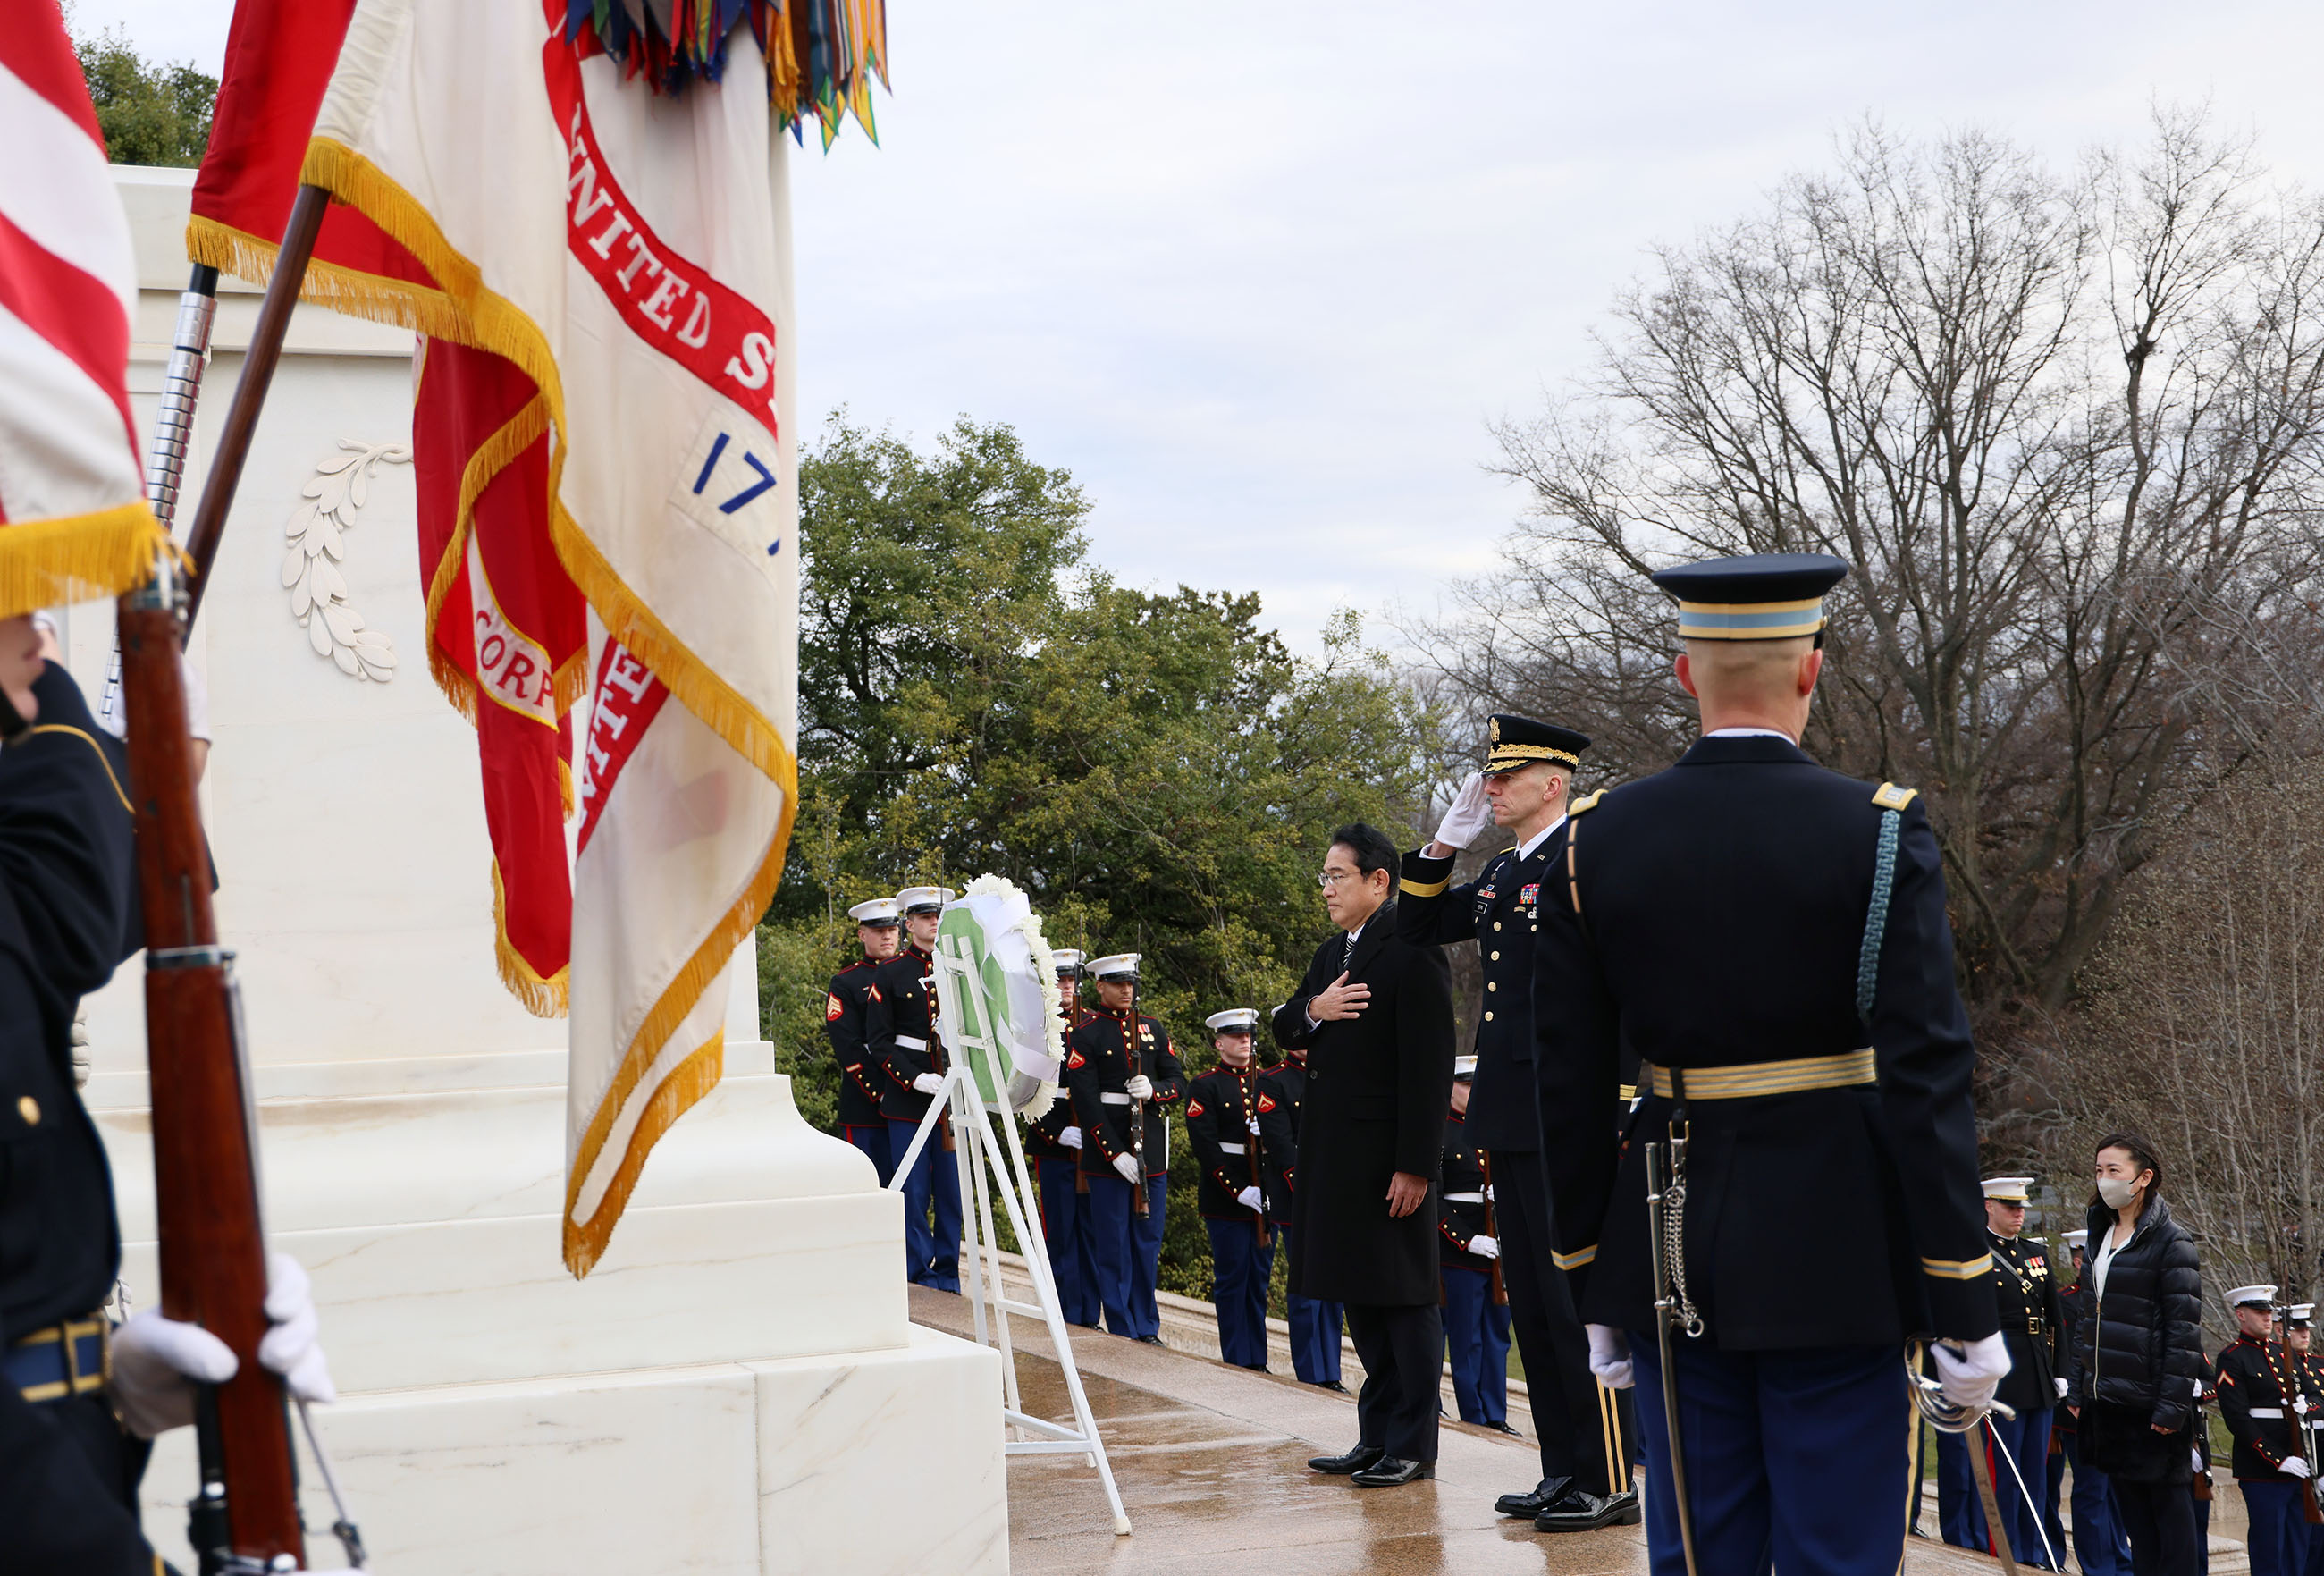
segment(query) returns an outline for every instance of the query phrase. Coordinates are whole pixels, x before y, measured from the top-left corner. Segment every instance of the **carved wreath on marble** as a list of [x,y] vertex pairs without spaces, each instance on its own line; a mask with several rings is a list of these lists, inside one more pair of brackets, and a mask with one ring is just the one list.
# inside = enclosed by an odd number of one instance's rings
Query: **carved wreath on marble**
[[411,451],[405,444],[369,444],[341,438],[342,456],[319,461],[315,477],[301,489],[306,500],[286,524],[287,547],[281,572],[293,614],[318,654],[330,659],[347,677],[385,683],[392,678],[398,662],[391,640],[384,631],[367,627],[362,616],[346,602],[346,582],[337,565],[345,558],[345,532],[365,503],[372,474],[380,464],[409,464]]

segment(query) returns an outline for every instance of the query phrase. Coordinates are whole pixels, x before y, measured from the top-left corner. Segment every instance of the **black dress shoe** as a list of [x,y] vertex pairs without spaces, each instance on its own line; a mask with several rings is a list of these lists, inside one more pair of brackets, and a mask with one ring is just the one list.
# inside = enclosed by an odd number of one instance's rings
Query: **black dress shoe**
[[1486,1425],[1500,1433],[1513,1437],[1522,1437],[1520,1431],[1505,1422],[1499,1422]]
[[1345,1453],[1336,1456],[1311,1458],[1307,1463],[1310,1469],[1331,1475],[1349,1475],[1362,1471],[1382,1460],[1385,1453],[1382,1449],[1360,1444]]
[[1335,1379],[1316,1382],[1316,1387],[1340,1394],[1345,1395],[1350,1393],[1342,1383]]
[[1351,1483],[1361,1488],[1398,1486],[1434,1477],[1434,1465],[1407,1459],[1383,1456],[1375,1464],[1353,1474]]
[[1142,1336],[1136,1338],[1139,1342],[1167,1348],[1167,1344],[1157,1333]]
[[1643,1517],[1639,1498],[1636,1489],[1616,1496],[1601,1496],[1579,1488],[1572,1488],[1555,1504],[1536,1518],[1536,1530],[1546,1532],[1591,1531],[1613,1525],[1637,1525]]
[[1556,1504],[1566,1492],[1572,1480],[1569,1477],[1545,1479],[1533,1491],[1501,1496],[1495,1503],[1495,1509],[1499,1515],[1527,1519],[1536,1518]]

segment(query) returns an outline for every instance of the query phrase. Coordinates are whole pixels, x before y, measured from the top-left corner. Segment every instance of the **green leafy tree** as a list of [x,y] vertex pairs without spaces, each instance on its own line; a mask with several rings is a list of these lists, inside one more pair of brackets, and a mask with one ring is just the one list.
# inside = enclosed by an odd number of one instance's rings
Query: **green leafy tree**
[[[820,1028],[824,984],[853,945],[845,907],[911,883],[1004,874],[1028,891],[1054,945],[1144,954],[1142,1006],[1167,1025],[1192,1074],[1213,1063],[1201,1018],[1226,1005],[1270,1007],[1290,992],[1326,927],[1314,878],[1332,827],[1360,819],[1406,836],[1424,800],[1433,725],[1348,613],[1332,621],[1320,659],[1296,658],[1264,627],[1256,594],[1179,588],[1166,594],[1125,587],[1084,560],[1085,500],[1066,472],[1033,463],[1009,428],[961,420],[927,452],[850,424],[842,412],[802,461],[801,810],[786,881],[762,932],[761,976],[769,1025],[810,1119],[826,1122],[836,1083]],[[1173,1172],[1185,1172],[1166,1247],[1163,1285],[1194,1295],[1209,1292],[1208,1245],[1192,1208],[1191,1152],[1174,1124]]]
[[124,30],[117,26],[93,36],[77,36],[76,50],[112,163],[193,168],[200,163],[208,138],[219,81],[187,62],[165,63],[147,60],[137,51]]

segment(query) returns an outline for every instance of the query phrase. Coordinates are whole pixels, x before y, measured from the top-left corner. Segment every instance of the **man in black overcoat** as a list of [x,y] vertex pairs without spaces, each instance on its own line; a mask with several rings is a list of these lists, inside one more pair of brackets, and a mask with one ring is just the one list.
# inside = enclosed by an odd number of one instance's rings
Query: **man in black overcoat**
[[1397,850],[1379,830],[1355,824],[1334,833],[1320,880],[1328,913],[1341,932],[1320,947],[1298,991],[1273,1015],[1277,1042],[1307,1049],[1307,1084],[1294,1194],[1289,1286],[1296,1295],[1344,1304],[1349,1332],[1367,1376],[1359,1397],[1360,1442],[1343,1455],[1314,1459],[1310,1467],[1376,1488],[1434,1476],[1443,1343],[1437,1241],[1442,1138],[1452,1074],[1454,1025],[1449,968],[1438,948],[1416,948],[1398,937],[1389,899],[1399,864]]

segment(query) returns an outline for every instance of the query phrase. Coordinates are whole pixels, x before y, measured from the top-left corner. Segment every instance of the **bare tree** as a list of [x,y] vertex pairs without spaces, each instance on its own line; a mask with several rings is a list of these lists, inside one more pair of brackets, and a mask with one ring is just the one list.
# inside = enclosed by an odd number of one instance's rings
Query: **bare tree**
[[2275,1282],[2294,1295],[2312,1285],[2324,1240],[2324,766],[2311,760],[2281,777],[2255,772],[2202,809],[2126,887],[2122,917],[2086,972],[2087,1003],[2066,1028],[2046,1076],[2078,1159],[2103,1131],[2127,1126],[2147,1132],[2166,1152],[2175,1207],[2201,1240],[2209,1283],[2217,1288],[2257,1279]]
[[1692,716],[1667,676],[1674,624],[1644,575],[1681,558],[1757,551],[1832,551],[1855,567],[1833,601],[1826,687],[1808,744],[1835,768],[1921,787],[1943,843],[1971,999],[2054,1009],[2106,931],[2128,878],[2190,809],[2292,725],[2283,685],[2246,682],[2246,642],[2313,610],[2324,475],[2324,207],[2266,189],[2246,145],[2211,135],[2200,115],[2163,114],[2136,160],[2096,155],[2063,177],[1996,136],[1972,132],[1915,146],[1868,124],[1847,138],[1834,173],[1791,178],[1752,217],[1659,253],[1655,275],[1618,298],[1595,373],[1534,420],[1499,428],[1500,469],[1531,495],[1500,573],[1462,586],[1456,619],[1406,630],[1429,666],[1479,709],[1527,704],[1600,736],[1597,762],[1621,776],[1659,769],[1684,746]]

